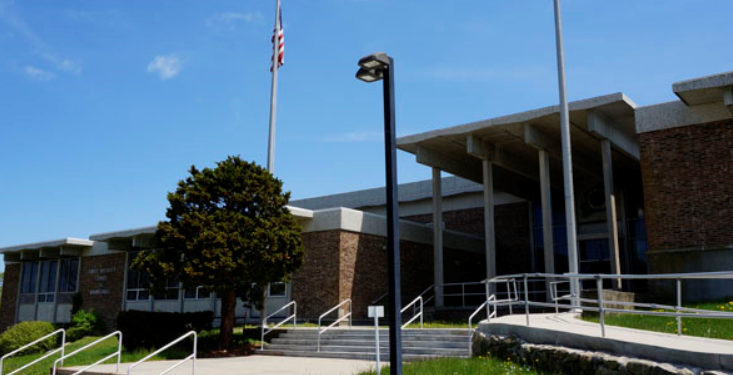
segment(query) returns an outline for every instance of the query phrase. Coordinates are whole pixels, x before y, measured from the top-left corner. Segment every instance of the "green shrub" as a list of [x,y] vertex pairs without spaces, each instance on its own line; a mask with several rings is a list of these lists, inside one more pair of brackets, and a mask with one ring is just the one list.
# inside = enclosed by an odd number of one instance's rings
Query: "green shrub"
[[86,336],[95,335],[101,335],[106,333],[106,326],[103,319],[100,314],[93,310],[87,311],[83,310],[79,310],[72,316],[72,327],[67,330],[67,341],[76,341]]
[[213,320],[213,312],[209,311],[186,313],[152,312],[139,311],[122,311],[118,314],[117,327],[123,334],[125,347],[129,350],[140,348],[159,348],[189,331],[194,330],[198,332],[210,328]]
[[[50,322],[36,321],[22,322],[11,327],[0,335],[0,353],[5,354],[17,349],[54,331],[55,327]],[[23,351],[24,353],[45,352],[55,347],[57,343],[57,337],[52,337],[41,342],[34,346]]]

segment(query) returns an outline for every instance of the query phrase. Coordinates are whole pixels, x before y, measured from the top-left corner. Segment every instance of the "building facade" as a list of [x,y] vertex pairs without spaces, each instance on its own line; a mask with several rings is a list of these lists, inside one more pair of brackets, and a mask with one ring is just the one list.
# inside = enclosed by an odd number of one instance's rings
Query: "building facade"
[[[620,93],[570,102],[570,113],[579,260],[581,273],[667,273],[733,270],[733,137],[733,72],[674,83],[672,89],[680,100],[641,107]],[[465,290],[477,287],[475,283],[492,276],[526,272],[564,273],[569,269],[564,207],[558,107],[548,107],[399,138],[398,147],[432,170],[431,180],[399,185],[403,298],[404,302],[432,289],[436,309],[473,305],[480,301]],[[128,267],[139,250],[154,248],[155,226],[93,235],[86,239],[65,239],[2,248],[6,269],[0,316],[0,330],[22,320],[45,320],[58,323],[68,322],[75,297],[84,308],[100,311],[111,327],[120,310],[181,311],[212,310],[219,316],[220,303],[216,295],[200,288],[171,283],[161,295],[151,296],[147,276]],[[352,299],[355,318],[364,319],[367,305],[380,302],[387,290],[385,196],[383,188],[291,201],[291,211],[304,228],[305,264],[287,283],[270,284],[267,311],[274,311],[291,300],[298,303],[299,318],[312,319],[345,299]],[[713,299],[731,295],[731,281],[687,282],[683,295],[688,299]],[[664,294],[669,285],[638,282],[621,284],[620,289],[651,294]],[[239,302],[236,314],[239,320],[259,321],[261,313]],[[545,295],[540,285],[531,292]]]

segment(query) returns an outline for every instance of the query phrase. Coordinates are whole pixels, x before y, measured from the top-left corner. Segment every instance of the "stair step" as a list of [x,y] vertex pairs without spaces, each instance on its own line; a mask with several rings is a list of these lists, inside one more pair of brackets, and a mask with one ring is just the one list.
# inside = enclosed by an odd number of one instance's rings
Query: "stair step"
[[[459,341],[436,341],[418,340],[414,341],[404,340],[402,342],[402,347],[432,347],[455,348],[464,348],[467,344],[467,339]],[[337,338],[337,339],[322,340],[322,344],[350,346],[364,346],[375,347],[375,340],[358,340]],[[313,345],[313,340],[301,339],[279,338],[274,338],[271,343],[281,345],[289,345],[304,346]],[[380,340],[380,347],[389,347],[389,340]]]
[[[375,360],[375,354],[371,353],[339,352],[314,352],[291,350],[263,350],[265,351],[259,350],[255,352],[260,355],[284,356],[299,357],[328,358],[348,359],[371,360]],[[403,354],[402,359],[405,361],[417,361],[445,357],[438,355],[410,354]],[[385,361],[389,361],[389,353],[384,354],[380,353],[380,360]],[[452,357],[468,358],[467,354],[459,356],[454,356]]]

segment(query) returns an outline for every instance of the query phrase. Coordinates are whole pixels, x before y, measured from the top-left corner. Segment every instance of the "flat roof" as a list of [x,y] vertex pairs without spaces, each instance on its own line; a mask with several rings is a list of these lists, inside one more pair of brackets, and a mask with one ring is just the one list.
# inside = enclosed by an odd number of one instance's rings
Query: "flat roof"
[[720,73],[692,79],[681,81],[673,84],[672,88],[675,94],[687,105],[696,105],[720,102],[723,102],[723,90],[733,87],[733,70],[728,72]]
[[[313,210],[340,207],[353,208],[381,206],[386,205],[386,195],[384,187],[374,188],[296,200],[290,201],[291,205]],[[398,198],[399,202],[410,202],[430,198],[432,197],[432,180],[423,180],[415,182],[399,184],[398,188]],[[482,186],[474,182],[454,176],[442,177],[442,191],[443,197],[458,195],[464,193],[479,192],[483,191]]]
[[52,248],[65,246],[72,247],[91,247],[94,245],[94,241],[84,239],[72,238],[64,238],[62,239],[53,240],[17,245],[0,248],[0,253],[8,253],[29,250],[36,250],[44,248]]

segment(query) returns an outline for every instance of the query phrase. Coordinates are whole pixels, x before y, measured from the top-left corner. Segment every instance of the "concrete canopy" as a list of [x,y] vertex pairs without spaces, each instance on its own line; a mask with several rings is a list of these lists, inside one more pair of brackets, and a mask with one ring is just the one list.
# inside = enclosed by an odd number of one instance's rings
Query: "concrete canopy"
[[[559,106],[552,106],[403,137],[397,139],[397,147],[402,150],[414,154],[418,162],[482,184],[482,159],[487,158],[493,162],[496,188],[526,199],[537,200],[539,196],[538,182],[540,176],[539,169],[538,150],[545,149],[556,162],[551,164],[550,170],[553,189],[562,189],[562,176],[560,142],[560,125]],[[600,141],[607,138],[612,144],[614,168],[639,173],[639,145],[635,127],[635,104],[621,92],[608,95],[570,102],[571,133],[574,171],[577,177],[603,180]]]
[[673,91],[686,105],[690,106],[713,103],[724,102],[726,92],[730,92],[733,88],[733,71],[721,73],[679,82],[673,84]]
[[57,258],[61,256],[78,256],[84,250],[90,248],[94,245],[94,241],[74,238],[65,238],[56,240],[46,241],[0,248],[0,254],[3,254],[5,262],[13,262],[29,260],[35,260],[39,258]]

